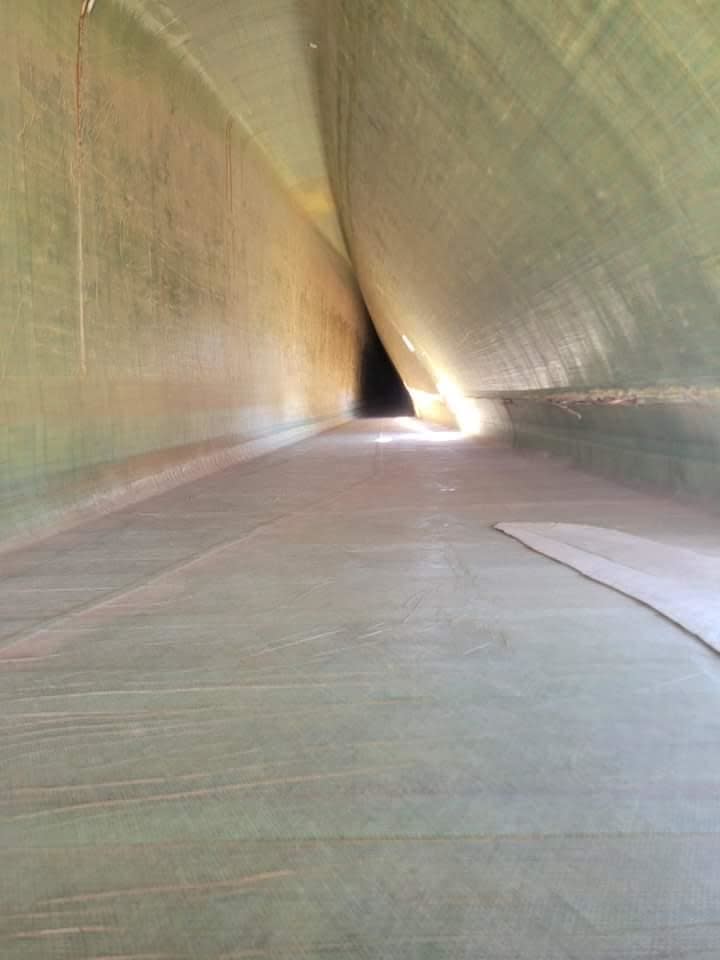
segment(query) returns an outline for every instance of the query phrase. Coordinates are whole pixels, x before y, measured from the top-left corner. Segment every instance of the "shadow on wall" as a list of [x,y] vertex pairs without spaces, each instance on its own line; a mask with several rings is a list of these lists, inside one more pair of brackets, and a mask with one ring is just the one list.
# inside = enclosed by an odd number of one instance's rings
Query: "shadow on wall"
[[371,321],[369,321],[367,338],[362,357],[360,377],[359,403],[358,410],[359,415],[367,417],[405,416],[414,416],[414,411],[410,396],[377,333]]

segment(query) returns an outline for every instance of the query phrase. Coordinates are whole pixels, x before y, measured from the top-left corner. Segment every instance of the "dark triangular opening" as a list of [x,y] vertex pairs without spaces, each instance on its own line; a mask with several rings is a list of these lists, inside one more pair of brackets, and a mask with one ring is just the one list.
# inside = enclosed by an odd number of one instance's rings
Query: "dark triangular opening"
[[376,331],[373,324],[369,320],[367,337],[362,358],[360,382],[360,398],[359,411],[362,416],[371,417],[406,416],[413,415],[412,401],[396,369]]

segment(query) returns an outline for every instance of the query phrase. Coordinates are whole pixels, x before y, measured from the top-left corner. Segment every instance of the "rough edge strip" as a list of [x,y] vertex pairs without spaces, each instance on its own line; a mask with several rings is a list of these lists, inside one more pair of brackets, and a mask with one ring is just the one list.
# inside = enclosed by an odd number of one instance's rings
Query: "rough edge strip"
[[162,471],[81,500],[73,506],[57,510],[42,518],[33,529],[11,535],[0,542],[0,556],[28,547],[94,519],[103,516],[231,467],[305,440],[351,421],[351,416],[339,416],[261,436],[222,450],[179,463]]

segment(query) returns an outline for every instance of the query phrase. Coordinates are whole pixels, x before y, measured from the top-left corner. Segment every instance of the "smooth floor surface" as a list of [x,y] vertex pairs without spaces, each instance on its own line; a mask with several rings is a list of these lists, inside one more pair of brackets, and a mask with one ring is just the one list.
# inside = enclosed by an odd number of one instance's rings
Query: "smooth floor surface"
[[414,421],[361,422],[221,473],[0,558],[0,704],[3,818],[0,822],[0,956],[4,959],[230,960],[234,958],[472,958],[476,960],[713,960],[720,958],[720,666],[717,655],[652,611],[539,555],[491,528],[495,522],[560,520],[612,527],[720,556],[720,519],[596,479],[554,461],[427,429]]

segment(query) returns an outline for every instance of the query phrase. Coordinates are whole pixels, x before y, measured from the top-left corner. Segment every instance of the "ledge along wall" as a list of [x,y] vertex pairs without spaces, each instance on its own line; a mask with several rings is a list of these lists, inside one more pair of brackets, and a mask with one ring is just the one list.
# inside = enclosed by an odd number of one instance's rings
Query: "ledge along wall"
[[24,534],[104,495],[117,496],[141,478],[176,476],[199,458],[215,457],[257,438],[291,438],[353,412],[365,323],[364,306],[348,264],[303,215],[239,120],[224,109],[205,74],[145,13],[113,0],[100,0],[89,13],[81,0],[34,0],[30,4],[3,3],[0,9],[0,170],[0,539]]

